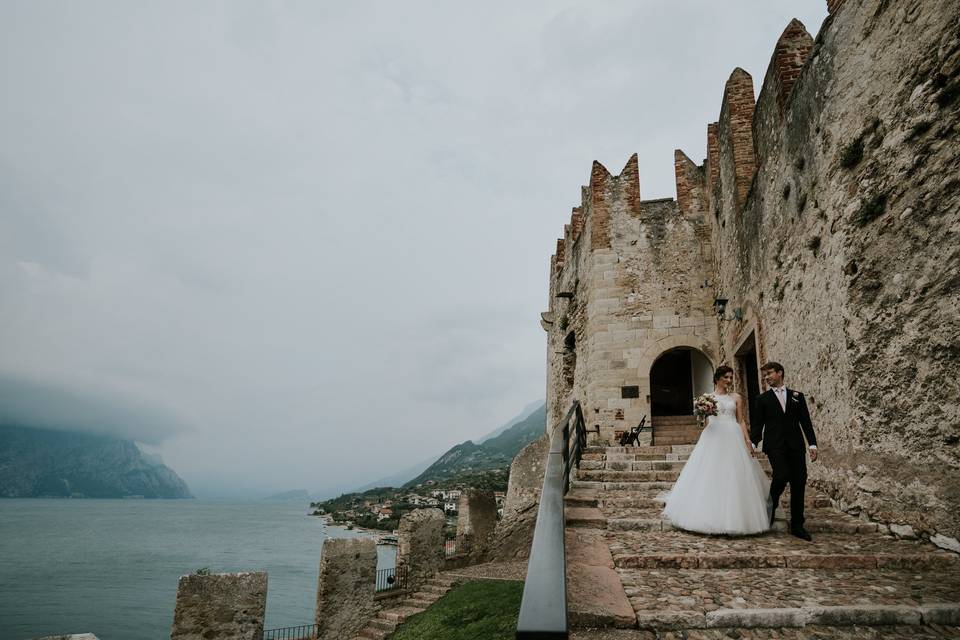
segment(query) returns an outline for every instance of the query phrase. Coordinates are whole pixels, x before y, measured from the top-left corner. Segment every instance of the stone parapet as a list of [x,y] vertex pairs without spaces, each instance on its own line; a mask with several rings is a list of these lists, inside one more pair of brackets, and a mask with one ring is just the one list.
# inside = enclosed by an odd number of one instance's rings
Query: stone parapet
[[228,638],[232,640],[261,640],[265,615],[268,577],[266,572],[244,572],[246,573],[196,574],[181,576],[178,587],[171,636],[171,640],[207,640],[211,638]]
[[315,620],[319,627],[318,640],[335,640],[352,637],[359,632],[376,613],[375,590],[377,563],[376,542],[368,538],[334,539],[329,538],[324,541],[320,562]]
[[469,489],[462,493],[459,501],[457,530],[456,535],[458,540],[469,540],[473,549],[479,550],[485,546],[497,523],[497,507],[494,492],[485,490]]
[[397,567],[407,567],[407,581],[409,590],[415,590],[443,568],[445,556],[444,545],[444,531],[445,519],[442,511],[435,508],[417,509],[406,514],[401,518],[398,531]]

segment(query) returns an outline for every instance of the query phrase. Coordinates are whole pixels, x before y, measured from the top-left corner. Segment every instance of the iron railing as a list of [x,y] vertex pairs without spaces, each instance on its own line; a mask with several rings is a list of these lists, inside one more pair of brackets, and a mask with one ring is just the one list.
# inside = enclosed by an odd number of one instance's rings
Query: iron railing
[[586,429],[579,401],[574,401],[562,422],[553,429],[545,469],[543,485],[521,604],[516,635],[517,640],[551,640],[568,638],[565,544],[564,538],[565,522],[563,497],[567,493],[573,468],[579,468],[581,455],[586,445]]
[[319,632],[319,626],[315,624],[311,625],[305,625],[272,629],[263,631],[261,636],[261,640],[317,640]]
[[376,571],[376,586],[375,591],[379,593],[396,589],[405,589],[407,585],[408,568],[405,564],[401,566]]
[[461,536],[445,541],[445,553],[446,557],[468,554],[473,550],[472,537],[468,535],[469,536]]

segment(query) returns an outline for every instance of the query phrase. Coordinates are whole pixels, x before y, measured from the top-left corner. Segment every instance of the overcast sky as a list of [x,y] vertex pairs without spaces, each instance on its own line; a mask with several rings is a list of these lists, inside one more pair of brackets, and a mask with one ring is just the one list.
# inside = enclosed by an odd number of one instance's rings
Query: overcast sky
[[545,2],[174,2],[1,0],[0,5],[0,422],[108,431],[147,443],[201,495],[259,494],[301,487],[313,491],[365,483],[491,431],[545,393],[545,336],[537,320],[547,304],[548,259],[596,158],[615,174],[638,151],[643,198],[675,197],[672,150],[681,148],[698,163],[704,157],[706,124],[717,119],[724,82],[737,65],[752,73],[758,90],[778,35],[795,16],[815,35],[826,14],[826,0],[697,2],[564,0]]

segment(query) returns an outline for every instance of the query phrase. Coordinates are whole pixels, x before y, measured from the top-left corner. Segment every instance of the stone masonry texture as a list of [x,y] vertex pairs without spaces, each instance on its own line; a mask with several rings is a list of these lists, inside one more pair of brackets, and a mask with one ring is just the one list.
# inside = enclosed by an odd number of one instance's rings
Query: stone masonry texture
[[408,572],[407,576],[408,586],[411,590],[416,590],[443,567],[445,558],[444,545],[444,531],[445,520],[442,510],[434,508],[413,510],[402,517],[398,529],[397,567],[406,566]]
[[194,575],[181,576],[178,587],[171,636],[171,640],[207,640],[214,638],[237,640],[260,640],[263,630],[267,591],[267,574],[263,572]]
[[378,611],[374,600],[377,563],[376,542],[369,538],[333,539],[328,538],[324,541],[320,562],[315,620],[319,628],[318,639],[323,640],[335,640],[354,637]]
[[[595,161],[550,265],[549,302],[541,322],[547,333],[547,429],[559,422],[575,399],[581,402],[591,441],[606,442],[650,413],[650,372],[654,361],[672,348],[695,349],[714,366],[734,366],[740,392],[750,377],[762,384],[758,370],[746,370],[737,355],[753,347],[758,361],[775,360],[785,365],[787,387],[806,393],[822,455],[809,469],[811,482],[847,514],[950,548],[960,546],[960,313],[960,3],[931,0],[834,0],[815,40],[798,20],[786,25],[773,51],[755,98],[752,75],[739,67],[732,72],[718,101],[718,117],[707,126],[707,160],[699,167],[679,150],[674,157],[678,199],[641,201],[635,156],[616,177]],[[727,315],[719,319],[712,305],[715,298],[729,299]],[[639,386],[639,398],[623,389]]]
[[469,537],[475,545],[480,546],[485,544],[497,524],[497,507],[494,492],[487,490],[467,489],[460,496],[458,511],[457,530],[456,534],[457,538]]

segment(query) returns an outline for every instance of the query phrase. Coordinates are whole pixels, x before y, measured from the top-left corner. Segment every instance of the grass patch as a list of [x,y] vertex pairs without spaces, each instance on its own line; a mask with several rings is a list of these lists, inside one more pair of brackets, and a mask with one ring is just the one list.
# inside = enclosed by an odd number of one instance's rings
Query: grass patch
[[514,640],[523,588],[523,581],[474,581],[457,586],[423,612],[410,618],[391,635],[391,640],[473,640],[482,638],[486,640]]

